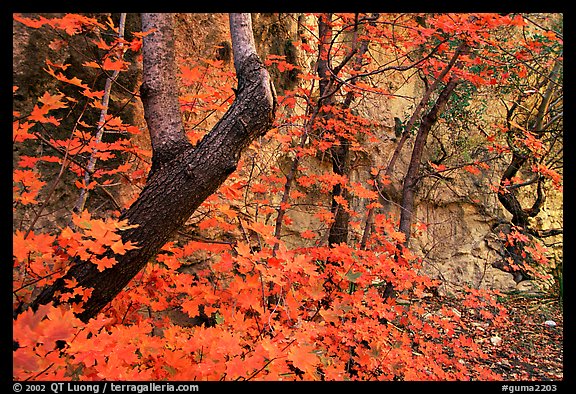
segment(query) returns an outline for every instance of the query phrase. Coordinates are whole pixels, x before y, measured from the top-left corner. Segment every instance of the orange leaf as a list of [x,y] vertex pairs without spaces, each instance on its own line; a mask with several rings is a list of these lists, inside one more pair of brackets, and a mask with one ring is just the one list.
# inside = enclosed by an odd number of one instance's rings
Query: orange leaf
[[68,309],[60,307],[54,307],[46,313],[48,319],[42,321],[42,336],[40,337],[44,343],[52,343],[58,340],[66,341],[71,338],[76,332],[78,327],[82,325],[81,321],[75,317],[73,312]]
[[91,91],[90,89],[86,89],[81,93],[86,97],[92,99],[101,99],[104,95],[104,91]]
[[288,358],[292,363],[296,367],[305,372],[315,377],[316,373],[316,365],[318,364],[319,360],[317,355],[311,352],[311,346],[307,345],[302,345],[294,344],[288,353]]
[[124,243],[120,240],[118,240],[110,246],[114,253],[118,255],[122,255],[126,253],[126,251],[138,248],[137,246],[130,241]]
[[310,230],[306,230],[302,232],[301,233],[302,238],[308,239],[312,239],[316,238],[316,233]]
[[86,231],[85,235],[93,238],[103,245],[111,245],[116,242],[120,240],[120,235],[115,232],[115,228],[114,224],[107,223],[101,220],[93,220],[91,223],[91,228]]
[[109,57],[107,57],[104,61],[102,65],[103,70],[114,71],[123,71],[128,69],[128,63],[122,60],[114,60]]
[[47,19],[42,16],[39,17],[39,19],[33,19],[22,17],[21,14],[17,13],[13,15],[13,16],[15,20],[29,27],[34,28],[39,28],[43,26],[44,24],[48,23],[48,19]]
[[66,287],[71,289],[77,287],[78,285],[78,283],[76,279],[74,278],[72,279],[64,279],[65,285]]
[[259,183],[253,183],[251,187],[251,191],[254,193],[266,193],[270,190],[269,189],[266,185]]
[[340,318],[338,315],[335,311],[331,309],[327,310],[322,309],[319,313],[326,322],[331,323],[337,324],[340,322]]
[[219,212],[222,213],[228,217],[228,218],[233,219],[237,217],[237,211],[233,209],[231,209],[230,205],[224,204],[220,205],[218,207]]
[[35,123],[24,122],[14,121],[13,124],[13,142],[22,142],[28,139],[37,139],[36,135],[28,132]]
[[421,222],[417,222],[416,225],[417,230],[422,231],[426,231],[428,227],[429,226],[425,223]]
[[481,172],[476,166],[470,165],[466,165],[468,166],[463,167],[463,169],[470,173],[474,175],[480,175],[481,173]]
[[55,109],[66,108],[67,104],[61,101],[62,98],[64,98],[64,94],[61,94],[51,95],[47,92],[45,92],[43,96],[39,99],[40,102],[44,104],[43,109],[45,109],[45,108],[49,110]]
[[100,272],[104,271],[104,270],[113,266],[117,263],[116,259],[108,257],[104,257],[96,258],[93,257],[91,260],[92,263],[96,264],[97,267]]
[[445,165],[441,164],[439,164],[437,165],[429,161],[429,165],[437,172],[441,172],[446,170],[448,168]]
[[201,71],[199,67],[190,68],[186,66],[181,66],[180,68],[182,81],[184,85],[189,86],[193,84],[201,81],[206,71]]
[[199,299],[190,299],[186,301],[184,301],[181,305],[182,309],[189,317],[193,318],[199,315],[199,307],[201,300]]
[[245,257],[247,257],[251,256],[251,250],[250,245],[244,242],[238,242],[236,246],[236,249],[238,253],[238,255]]
[[241,377],[246,375],[247,366],[244,360],[239,357],[234,357],[226,362],[226,376],[231,380]]
[[265,237],[271,236],[273,234],[274,230],[273,226],[264,224],[259,222],[252,222],[254,223],[250,223],[247,227],[260,234],[264,236]]

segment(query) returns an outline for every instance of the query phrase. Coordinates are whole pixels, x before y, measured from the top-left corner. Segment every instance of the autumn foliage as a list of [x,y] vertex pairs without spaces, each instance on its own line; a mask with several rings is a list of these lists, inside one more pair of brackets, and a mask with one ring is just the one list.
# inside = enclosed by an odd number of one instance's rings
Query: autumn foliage
[[[70,14],[57,18],[15,16],[14,20],[30,28],[57,34],[50,47],[55,56],[76,36],[86,37],[86,62],[72,66],[47,59],[43,70],[54,79],[54,87],[38,96],[29,113],[13,113],[13,144],[21,149],[13,169],[13,208],[21,220],[14,223],[13,250],[14,353],[13,377],[17,380],[496,380],[501,377],[490,368],[490,352],[462,329],[464,315],[474,310],[490,332],[507,323],[506,311],[497,301],[498,292],[463,287],[458,309],[438,302],[437,282],[420,273],[424,258],[411,251],[394,215],[379,211],[382,206],[378,186],[390,182],[383,168],[366,165],[366,180],[337,174],[329,168],[311,168],[305,158],[321,158],[344,141],[361,157],[365,142],[378,143],[381,134],[374,132],[382,125],[350,108],[316,102],[319,76],[301,65],[288,63],[283,55],[268,55],[265,65],[281,74],[298,70],[299,86],[277,94],[281,112],[273,130],[250,146],[229,180],[196,211],[187,224],[103,312],[85,324],[75,317],[92,292],[69,280],[58,298],[60,305],[42,305],[37,310],[23,309],[43,287],[62,277],[75,258],[92,262],[100,272],[116,264],[114,257],[139,246],[121,241],[121,233],[132,225],[117,218],[133,199],[118,203],[112,188],[142,186],[150,166],[151,151],[133,141],[143,131],[123,119],[122,111],[108,113],[103,124],[94,121],[104,108],[102,82],[114,72],[127,73],[137,62],[143,36],[151,32],[130,32],[129,38],[119,37],[117,25],[110,19]],[[507,55],[496,51],[497,29],[521,29],[525,22],[520,15],[431,15],[426,25],[405,16],[403,34],[396,35],[392,22],[365,25],[362,35],[380,50],[400,51],[403,55],[393,68],[381,67],[365,53],[363,69],[343,68],[342,81],[360,74],[388,75],[412,63],[408,54],[421,53],[417,69],[432,78],[445,68],[458,40],[467,40],[477,53],[463,55],[453,74],[475,88],[501,86],[530,72],[523,61],[500,67]],[[177,66],[183,91],[180,102],[188,139],[197,143],[233,100],[235,75],[223,60],[188,59]],[[114,200],[106,212],[88,204],[84,211],[64,213],[53,229],[35,225],[54,200],[59,182],[77,194],[83,189]],[[350,242],[329,246],[325,239],[335,216],[333,207],[310,199],[311,193],[330,194],[337,184],[348,193],[335,197],[338,208],[350,213]],[[535,276],[549,278],[540,267],[547,262],[542,246],[517,229],[501,236],[506,247],[522,241],[527,266],[510,268],[528,270]],[[490,168],[487,160],[427,162],[434,174],[480,176]],[[380,84],[363,77],[341,85],[359,95],[395,95]],[[501,121],[485,141],[487,151],[505,155],[507,126]],[[561,189],[562,176],[543,162],[534,162],[531,169]],[[522,140],[526,150],[543,156],[546,146],[527,131]],[[295,228],[292,214],[305,210],[318,225]],[[293,179],[274,160],[281,156],[297,161]],[[294,43],[307,56],[317,56],[317,44],[311,39]],[[344,31],[353,25],[354,15],[341,15],[332,27]],[[330,48],[330,56],[342,59],[349,51],[344,40]],[[360,248],[369,210],[374,210],[368,239]],[[514,53],[517,60],[538,50],[537,44]],[[559,42],[551,31],[533,42]],[[98,160],[95,169],[85,177],[90,156]],[[286,241],[285,232],[302,240],[298,246]],[[427,223],[417,222],[413,233],[426,231]],[[108,138],[95,139],[97,131],[103,128]],[[496,181],[492,193],[503,192]],[[425,56],[435,47],[434,56]]]

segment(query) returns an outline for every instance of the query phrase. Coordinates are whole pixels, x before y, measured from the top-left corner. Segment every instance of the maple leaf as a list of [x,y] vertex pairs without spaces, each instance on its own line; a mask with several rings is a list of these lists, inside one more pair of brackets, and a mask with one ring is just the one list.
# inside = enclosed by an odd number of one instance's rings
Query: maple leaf
[[97,258],[94,257],[89,260],[96,265],[98,270],[101,272],[108,268],[110,268],[116,264],[117,263],[116,259],[115,259],[111,257],[103,257]]
[[[29,352],[27,348],[23,348],[21,347],[14,352],[12,357],[13,367],[13,371],[21,370],[27,373],[37,371],[39,368],[39,357],[34,353]],[[16,376],[18,378],[17,373]]]
[[264,236],[265,237],[271,236],[273,234],[274,230],[273,226],[264,224],[259,222],[252,222],[254,223],[250,223],[247,227],[260,234]]
[[224,64],[225,63],[221,60],[213,60],[206,58],[205,57],[202,61],[215,68],[222,68]]
[[232,209],[230,205],[224,204],[218,206],[218,210],[221,214],[222,213],[228,217],[228,218],[233,219],[237,217],[238,216],[238,212],[234,209]]
[[294,366],[301,370],[310,375],[316,380],[316,367],[319,362],[318,356],[312,352],[312,347],[309,345],[301,344],[293,344],[291,348],[288,353],[288,360],[291,361]]
[[306,230],[300,233],[301,237],[307,239],[312,239],[316,238],[317,234],[314,232],[310,230]]
[[331,323],[338,324],[340,321],[340,317],[334,310],[330,309],[326,310],[322,308],[319,313],[326,322]]
[[230,380],[234,380],[240,377],[245,376],[247,370],[247,366],[246,362],[239,357],[234,357],[226,362],[226,375]]
[[80,93],[83,95],[88,98],[93,99],[101,99],[104,95],[104,91],[93,91],[89,89],[85,89]]
[[77,86],[78,86],[84,89],[88,89],[88,85],[82,83],[80,79],[76,77],[68,78],[61,73],[56,73],[49,64],[48,67],[44,70],[49,74],[58,80],[62,81],[63,82]]
[[236,295],[236,300],[239,306],[245,310],[251,310],[249,309],[260,310],[261,308],[261,303],[259,297],[259,293],[253,289],[252,290],[248,289],[245,289]]
[[78,286],[78,283],[76,279],[74,278],[72,279],[66,279],[64,280],[65,284],[66,287],[72,289]]
[[44,104],[42,108],[46,108],[49,110],[65,108],[67,107],[67,104],[62,101],[62,98],[64,98],[64,94],[60,93],[62,94],[51,95],[47,92],[45,92],[43,96],[39,98],[39,101]]
[[348,203],[348,201],[343,197],[339,195],[334,195],[336,196],[333,196],[334,201],[335,201],[340,205],[347,211],[349,212]]
[[405,241],[405,235],[403,232],[399,232],[392,229],[388,231],[388,234],[391,238],[392,239],[401,244],[403,244]]
[[107,43],[100,37],[97,39],[93,39],[91,40],[98,48],[103,50],[106,51],[110,50],[112,47]]
[[474,175],[480,175],[481,173],[481,171],[475,166],[471,165],[467,165],[462,168],[467,171]]
[[125,61],[119,59],[115,60],[110,58],[111,57],[107,57],[104,61],[102,65],[103,70],[114,71],[124,71],[128,69],[129,65],[129,63]]
[[236,200],[242,197],[242,193],[240,189],[244,186],[242,182],[237,182],[231,185],[224,185],[218,190],[229,200]]
[[24,122],[17,121],[13,123],[13,142],[22,142],[29,139],[37,139],[36,135],[27,131],[36,123]]
[[428,164],[437,172],[442,172],[447,170],[447,168],[445,165],[441,164],[435,164],[429,161],[428,160]]
[[114,222],[114,224],[117,230],[122,231],[139,227],[139,224],[128,224],[128,219],[125,219],[125,220]]
[[70,246],[73,248],[79,245],[82,240],[82,234],[78,232],[73,231],[70,227],[67,227],[62,230],[58,236],[58,243],[62,248],[66,248]]
[[428,225],[425,223],[421,222],[417,222],[416,225],[417,230],[420,231],[426,231],[428,229]]
[[314,177],[306,176],[302,176],[296,179],[296,181],[301,185],[305,187],[308,187],[316,183],[316,179]]
[[269,190],[269,188],[265,185],[261,183],[255,183],[251,185],[251,188],[250,188],[253,193],[267,193]]
[[273,137],[280,143],[288,145],[289,144],[292,142],[292,136],[283,134],[277,134]]
[[203,71],[200,70],[200,67],[194,67],[192,68],[182,65],[180,69],[182,81],[184,85],[189,86],[193,84],[201,81],[206,72],[205,70]]
[[126,251],[138,248],[132,241],[128,241],[125,243],[120,240],[114,242],[110,247],[115,254],[122,255],[126,253]]
[[189,317],[193,318],[199,315],[199,306],[202,300],[198,299],[190,299],[185,301],[181,304],[182,309]]
[[93,190],[97,183],[98,182],[94,181],[90,182],[87,186],[83,178],[81,181],[76,180],[74,185],[80,189]]
[[40,159],[38,158],[27,156],[20,156],[20,161],[18,162],[18,166],[25,168],[33,168],[38,161]]
[[35,199],[41,189],[46,183],[46,182],[40,180],[39,175],[36,171],[30,170],[14,170],[13,173],[13,183],[19,183],[23,186],[20,189],[20,196],[14,196],[14,199],[25,205],[38,203]]
[[[51,62],[48,58],[47,60],[46,58],[45,63],[50,66],[58,69],[65,70],[69,68],[70,66],[70,64],[62,63],[63,64]],[[70,97],[66,98],[70,100]]]
[[83,229],[90,229],[92,224],[91,215],[88,211],[84,210],[79,214],[73,213],[72,216],[72,220],[75,225]]
[[111,245],[119,240],[120,240],[120,235],[115,232],[116,228],[114,223],[108,223],[102,220],[91,220],[91,227],[84,234],[93,238],[99,243],[103,245]]
[[41,16],[40,15],[38,19],[32,19],[23,17],[20,13],[17,13],[13,14],[13,18],[17,21],[24,24],[25,25],[32,28],[39,28],[43,26],[45,24],[49,22],[45,17]]
[[68,341],[76,332],[78,327],[82,326],[82,322],[76,317],[72,311],[63,307],[52,307],[46,314],[47,319],[43,320],[40,328],[42,332],[38,342],[42,341],[45,343],[54,343],[57,341]]
[[354,183],[350,185],[349,190],[357,196],[361,198],[371,199],[376,200],[379,196],[377,192],[372,190],[367,189],[359,183]]
[[55,18],[48,21],[49,24],[54,27],[63,30],[70,35],[74,35],[79,33],[83,31],[85,27],[97,27],[105,29],[105,26],[99,23],[96,19],[82,15],[78,14],[66,14],[60,18]]
[[28,256],[31,251],[29,246],[29,242],[24,237],[24,232],[20,230],[16,230],[13,236],[13,255],[16,259],[16,261],[21,262],[25,262]]
[[37,105],[36,104],[30,113],[30,114],[28,118],[31,120],[38,122],[46,123],[49,121],[48,120],[45,115],[47,115],[49,111],[49,108],[45,107],[41,107]]
[[249,244],[244,242],[238,242],[235,248],[239,256],[247,257],[251,256],[251,249]]
[[20,347],[33,347],[36,343],[37,334],[35,332],[39,324],[46,315],[47,310],[52,306],[46,305],[41,305],[36,312],[31,309],[31,308],[18,315],[13,324],[13,339],[18,343]]
[[82,286],[78,286],[73,289],[72,296],[80,296],[85,300],[87,300],[89,298],[93,291],[93,289],[87,289]]

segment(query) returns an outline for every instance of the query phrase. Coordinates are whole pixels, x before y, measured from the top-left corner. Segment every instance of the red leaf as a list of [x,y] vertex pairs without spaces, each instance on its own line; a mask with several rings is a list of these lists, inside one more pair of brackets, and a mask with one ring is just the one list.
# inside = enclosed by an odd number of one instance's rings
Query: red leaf
[[312,239],[316,238],[317,234],[314,232],[310,230],[306,230],[302,232],[301,233],[301,237],[307,239]]
[[109,257],[102,257],[100,258],[93,258],[92,257],[91,262],[97,265],[98,270],[101,272],[108,268],[109,268],[113,266],[118,262],[113,258]]
[[311,352],[311,346],[307,345],[298,346],[297,344],[293,344],[288,354],[288,358],[294,366],[307,373],[314,377],[315,377],[316,373],[316,366],[319,362],[318,356]]

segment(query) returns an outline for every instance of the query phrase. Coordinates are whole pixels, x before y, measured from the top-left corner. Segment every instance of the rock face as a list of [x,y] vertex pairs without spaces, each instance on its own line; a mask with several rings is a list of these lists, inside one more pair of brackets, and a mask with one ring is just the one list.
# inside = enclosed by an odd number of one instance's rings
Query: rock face
[[[492,267],[492,263],[501,257],[498,252],[499,247],[493,228],[499,221],[508,220],[510,215],[502,209],[494,193],[489,190],[490,185],[498,182],[504,162],[495,162],[491,170],[484,171],[479,175],[465,173],[451,179],[426,177],[419,188],[416,204],[415,221],[427,224],[428,230],[416,233],[411,239],[411,247],[424,256],[425,271],[433,277],[442,279],[444,292],[463,284],[475,287],[509,290],[531,288],[523,281],[519,286],[514,280],[513,275]],[[397,143],[396,122],[409,118],[423,92],[422,82],[416,77],[406,80],[401,76],[387,81],[388,88],[399,96],[415,98],[411,100],[378,97],[362,102],[355,110],[381,125],[375,132],[380,142],[366,142],[365,168],[354,170],[350,176],[353,181],[366,181],[369,177],[370,166],[386,166]],[[25,113],[30,111],[35,103],[35,98],[53,87],[51,78],[42,70],[46,57],[65,63],[81,64],[80,55],[69,49],[59,52],[61,59],[55,59],[48,45],[55,37],[25,27],[14,21],[13,30],[13,84],[20,87],[14,99],[14,109]],[[185,64],[188,59],[206,58],[223,61],[225,69],[232,70],[227,14],[178,14],[176,18],[176,44],[177,58]],[[312,23],[314,18],[296,14],[253,14],[253,21],[257,47],[263,59],[269,54],[284,55],[287,61],[296,63],[303,68],[312,68],[316,59],[298,51],[292,42],[303,34],[303,22]],[[462,139],[461,154],[467,153],[473,159],[486,153],[478,151],[474,140],[478,135],[462,133],[457,135],[448,125],[440,123],[440,128],[429,137],[429,144],[424,161],[431,160],[438,154],[442,139]],[[543,210],[535,220],[539,228],[562,227],[563,210],[562,193],[549,193]],[[293,224],[285,226],[286,240],[291,245],[303,245],[308,241],[298,236],[302,228],[314,228],[319,222],[310,211],[303,210],[289,214]],[[401,182],[410,158],[411,144],[409,140],[402,153],[390,186],[389,212],[394,216],[399,214]],[[276,88],[280,95],[286,89],[293,89],[298,83],[297,73],[273,74]],[[145,131],[145,124],[139,100],[134,100],[129,108],[131,122]],[[553,264],[561,265],[562,259],[562,235],[549,239],[557,245],[551,248],[550,257]],[[135,91],[139,85],[139,63],[135,62],[123,83]],[[330,169],[329,162],[320,158],[309,158],[302,164],[309,169],[325,171]],[[125,184],[116,194],[123,205],[134,198],[138,190]],[[61,206],[71,206],[75,196],[63,186],[56,194],[61,197]],[[318,191],[306,197],[313,201],[325,201],[329,207],[329,195]],[[275,166],[285,168],[290,162],[289,158],[277,155],[272,159]],[[126,29],[139,30],[138,15],[130,14]],[[133,141],[137,146],[150,147],[144,131]],[[351,205],[361,216],[365,214],[365,202],[353,200]],[[96,197],[89,202],[93,208],[101,202]],[[205,127],[210,127],[218,119],[209,119]],[[44,226],[50,226],[52,217],[47,216]],[[15,160],[21,152],[14,151]]]

